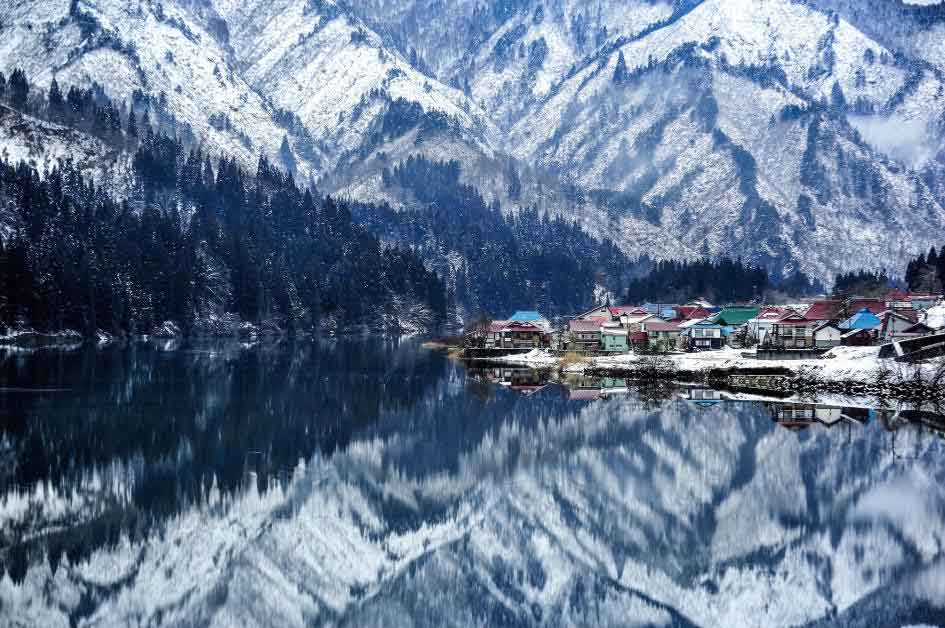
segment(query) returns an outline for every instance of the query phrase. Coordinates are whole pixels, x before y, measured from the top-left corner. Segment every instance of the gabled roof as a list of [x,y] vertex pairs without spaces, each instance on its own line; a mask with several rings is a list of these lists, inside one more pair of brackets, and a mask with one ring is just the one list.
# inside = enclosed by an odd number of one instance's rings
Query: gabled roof
[[628,330],[620,327],[605,327],[601,328],[602,335],[619,336],[625,336],[628,334]]
[[885,322],[888,318],[898,318],[913,323],[918,322],[918,312],[915,310],[887,310],[879,314],[879,318]]
[[869,329],[853,329],[845,332],[841,337],[845,339],[858,335],[863,334],[869,334],[873,331]]
[[573,332],[601,332],[601,325],[600,321],[578,320],[573,320],[569,322],[569,330]]
[[686,320],[678,324],[679,329],[687,329],[697,325],[706,321],[703,317],[702,319],[692,319]]
[[850,318],[842,322],[838,327],[842,330],[871,330],[881,325],[882,321],[874,314],[870,310],[863,308]]
[[804,313],[804,317],[810,320],[836,320],[840,318],[843,307],[842,301],[836,300],[820,300],[812,303]]
[[688,305],[676,308],[677,315],[680,319],[687,320],[691,320],[696,319],[701,320],[709,317],[710,313],[708,310],[700,306]]
[[839,331],[839,327],[831,321],[822,321],[812,328],[812,332],[815,333],[820,331],[826,328],[832,328]]
[[887,301],[902,301],[904,302],[912,299],[906,293],[901,290],[897,288],[893,288],[885,295],[884,300]]
[[770,322],[779,320],[787,314],[794,312],[785,308],[769,307],[762,310],[751,320],[755,322]]
[[759,309],[757,306],[735,306],[724,308],[712,319],[720,324],[731,326],[740,326],[759,315]]
[[912,325],[904,329],[902,333],[911,334],[931,334],[934,330],[926,324],[920,322]]
[[677,332],[681,331],[679,325],[669,322],[658,320],[648,321],[642,324],[645,332]]
[[517,311],[510,317],[509,321],[522,322],[537,322],[545,320],[538,311]]
[[502,332],[540,332],[544,330],[541,327],[537,325],[529,323],[519,323],[515,321],[502,328]]
[[865,298],[851,300],[847,311],[858,313],[865,309],[877,316],[887,309],[886,303],[883,299]]
[[501,331],[505,326],[509,324],[510,321],[492,321],[489,325],[488,331],[493,333]]
[[641,315],[645,315],[649,313],[644,308],[636,306],[616,306],[608,308],[612,316],[617,317],[624,315],[631,315],[636,314]]

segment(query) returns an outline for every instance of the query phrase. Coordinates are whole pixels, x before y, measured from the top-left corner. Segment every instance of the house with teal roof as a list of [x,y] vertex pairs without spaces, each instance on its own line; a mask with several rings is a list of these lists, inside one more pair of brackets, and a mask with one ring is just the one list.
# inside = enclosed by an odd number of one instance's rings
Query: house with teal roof
[[551,326],[550,321],[541,315],[538,311],[522,310],[515,312],[508,320],[509,324],[516,323],[524,323],[536,326],[544,330],[550,330]]

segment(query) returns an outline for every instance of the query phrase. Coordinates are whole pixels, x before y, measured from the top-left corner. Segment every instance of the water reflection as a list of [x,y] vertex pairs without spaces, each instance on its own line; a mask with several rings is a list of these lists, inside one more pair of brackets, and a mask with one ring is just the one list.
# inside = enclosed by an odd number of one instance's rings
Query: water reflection
[[884,625],[941,622],[945,583],[945,448],[941,417],[934,410],[843,399],[777,399],[743,392],[645,386],[618,379],[565,378],[519,369],[464,369],[412,345],[322,344],[294,346],[139,347],[108,353],[13,356],[2,361],[4,392],[0,397],[3,461],[2,557],[11,577],[0,580],[0,614],[23,625],[91,624],[350,625],[800,625]]

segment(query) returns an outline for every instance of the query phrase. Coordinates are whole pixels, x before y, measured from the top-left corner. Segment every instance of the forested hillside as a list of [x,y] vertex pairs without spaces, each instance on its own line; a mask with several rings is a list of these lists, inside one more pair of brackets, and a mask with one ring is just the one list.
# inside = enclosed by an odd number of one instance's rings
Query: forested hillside
[[537,308],[550,315],[564,315],[577,313],[592,303],[619,299],[625,287],[641,266],[630,260],[610,239],[597,240],[563,217],[550,217],[528,206],[513,214],[505,214],[496,202],[487,203],[475,188],[461,183],[461,165],[458,161],[440,162],[412,157],[383,171],[384,186],[408,192],[422,204],[419,208],[396,210],[388,205],[355,205],[354,212],[366,227],[394,241],[407,243],[452,281],[454,300],[467,319],[481,312],[502,316],[516,309]]
[[183,332],[222,333],[264,329],[287,331],[343,330],[366,327],[398,333],[436,328],[446,319],[446,294],[443,282],[408,249],[386,244],[352,222],[348,205],[314,196],[262,156],[254,173],[246,172],[227,155],[215,159],[164,132],[164,125],[153,125],[149,114],[120,109],[94,90],[69,89],[65,97],[56,82],[47,94],[31,94],[22,71],[5,80],[1,107],[17,107],[99,137],[131,155],[127,196],[118,198],[108,187],[98,186],[68,160],[43,173],[25,161],[0,161],[0,201],[4,207],[0,255],[0,320],[5,326],[53,331],[71,329],[92,337],[99,330],[109,334],[165,332],[177,325]]

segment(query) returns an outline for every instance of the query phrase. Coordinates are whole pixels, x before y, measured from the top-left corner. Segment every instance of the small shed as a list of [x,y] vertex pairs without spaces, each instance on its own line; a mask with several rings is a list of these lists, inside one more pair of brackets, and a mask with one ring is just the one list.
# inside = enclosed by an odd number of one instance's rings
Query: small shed
[[842,345],[841,344],[843,332],[834,324],[825,321],[812,329],[812,337],[814,348],[830,348]]
[[871,346],[875,343],[877,335],[876,331],[869,329],[854,329],[845,332],[841,337],[841,344],[844,346],[853,346],[858,347]]

